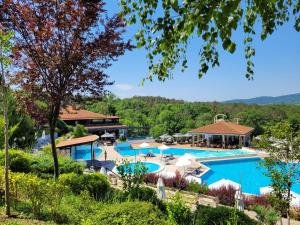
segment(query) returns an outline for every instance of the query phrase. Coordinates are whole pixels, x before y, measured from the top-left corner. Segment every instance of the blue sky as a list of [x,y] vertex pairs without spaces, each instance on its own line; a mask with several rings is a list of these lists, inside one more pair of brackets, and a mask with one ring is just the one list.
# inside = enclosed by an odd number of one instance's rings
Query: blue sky
[[[183,73],[179,70],[174,72],[173,79],[162,82],[155,80],[152,82],[146,81],[143,87],[140,85],[142,80],[147,74],[147,63],[145,49],[136,49],[131,52],[127,52],[116,62],[112,66],[107,72],[115,83],[109,90],[113,93],[122,98],[129,97],[136,95],[143,96],[161,96],[171,98],[182,99],[190,101],[220,101],[239,98],[250,98],[260,96],[276,96],[295,93],[300,93],[300,33],[295,31],[292,22],[281,27],[263,42],[258,39],[253,43],[256,49],[256,56],[254,57],[255,71],[254,81],[248,81],[244,76],[246,67],[243,54],[242,33],[239,31],[236,32],[233,39],[237,41],[237,49],[236,53],[232,54],[222,51],[220,53],[220,67],[212,69],[201,79],[197,78],[197,73],[199,65],[199,58],[198,53],[201,43],[196,37],[192,40],[188,50],[188,62],[189,68]],[[109,0],[106,7],[109,13],[116,12],[118,9],[117,0]],[[128,28],[124,38],[132,38],[137,28],[133,26]]]

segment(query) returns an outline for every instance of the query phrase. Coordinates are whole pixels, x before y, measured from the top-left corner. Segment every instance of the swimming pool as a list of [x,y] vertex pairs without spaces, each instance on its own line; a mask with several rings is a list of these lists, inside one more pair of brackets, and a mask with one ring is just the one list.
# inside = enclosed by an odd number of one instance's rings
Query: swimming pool
[[[75,151],[75,147],[72,147],[71,153],[72,159],[77,160],[91,160],[92,155],[91,154],[91,146],[89,145],[79,145],[81,146],[76,146],[76,150]],[[94,145],[95,158],[99,157],[102,151],[99,147],[95,146]]]
[[[208,162],[202,163],[212,169],[206,173],[201,177],[202,181],[209,185],[224,178],[234,181],[238,183],[242,184],[242,190],[244,193],[255,194],[260,194],[260,187],[270,186],[270,179],[263,174],[267,170],[259,163],[264,159],[256,158],[249,159],[241,159],[218,161]],[[292,188],[293,191],[300,194],[300,183],[295,184]]]
[[[220,157],[233,156],[238,155],[242,155],[253,154],[253,152],[246,150],[239,149],[235,150],[226,150],[216,151],[206,150],[198,149],[200,150],[194,149],[174,148],[170,148],[168,149],[163,151],[163,154],[172,154],[176,156],[181,156],[187,153],[191,154],[196,158]],[[154,154],[161,154],[161,149],[160,151],[157,147],[149,148],[142,148],[132,149],[129,144],[123,143],[121,144],[116,145],[116,149],[121,156],[133,156],[141,154],[146,154],[150,152]]]
[[[134,173],[134,170],[137,165],[137,168],[138,166],[139,168],[142,163],[144,165],[146,169],[146,173],[149,173],[158,171],[161,167],[159,164],[150,162],[130,162],[129,164],[129,168],[127,172],[131,173],[130,174]],[[115,170],[117,171],[117,167]]]

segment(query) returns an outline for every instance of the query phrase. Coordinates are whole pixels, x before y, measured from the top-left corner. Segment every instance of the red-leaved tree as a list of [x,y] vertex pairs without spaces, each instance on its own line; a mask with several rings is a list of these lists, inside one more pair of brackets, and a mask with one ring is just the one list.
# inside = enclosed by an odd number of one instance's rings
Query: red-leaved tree
[[4,25],[15,32],[16,40],[14,51],[14,62],[16,66],[15,73],[12,79],[13,83],[20,89],[20,98],[26,107],[27,112],[39,121],[49,123],[55,178],[59,177],[59,169],[54,134],[61,107],[62,107],[76,97],[85,96],[99,96],[105,92],[105,86],[113,83],[107,80],[108,76],[105,71],[118,57],[124,54],[125,50],[133,48],[129,42],[124,42],[122,37],[125,25],[118,16],[109,17],[104,9],[105,3],[101,0],[3,0],[3,4],[0,10],[1,20]]

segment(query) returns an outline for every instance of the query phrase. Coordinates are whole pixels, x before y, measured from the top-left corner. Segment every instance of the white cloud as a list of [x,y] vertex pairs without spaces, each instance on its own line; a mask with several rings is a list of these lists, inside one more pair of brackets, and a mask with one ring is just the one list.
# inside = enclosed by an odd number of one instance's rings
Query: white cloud
[[115,84],[115,88],[118,90],[123,91],[129,91],[134,89],[134,86],[129,84],[124,83],[122,84]]

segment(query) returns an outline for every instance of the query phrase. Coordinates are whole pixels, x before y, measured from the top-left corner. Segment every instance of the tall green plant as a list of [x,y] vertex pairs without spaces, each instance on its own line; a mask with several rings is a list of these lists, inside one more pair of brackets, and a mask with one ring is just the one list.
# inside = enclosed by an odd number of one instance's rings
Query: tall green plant
[[290,122],[284,121],[276,124],[266,127],[266,134],[262,136],[261,140],[259,141],[258,146],[264,149],[269,153],[269,157],[262,161],[263,166],[267,169],[266,175],[271,179],[271,186],[273,190],[270,199],[274,208],[280,212],[282,216],[286,215],[288,220],[288,224],[290,224],[290,208],[292,196],[291,191],[292,186],[300,179],[300,169],[298,164],[300,157],[300,139],[299,130],[293,126]]
[[258,205],[251,208],[251,209],[257,213],[256,217],[258,220],[260,224],[264,225],[275,225],[279,219],[280,217],[280,216],[276,210],[270,207],[266,207]]
[[180,225],[189,224],[189,223],[191,219],[191,215],[190,217],[191,212],[189,208],[183,201],[181,197],[179,192],[178,191],[175,195],[167,205],[167,211],[169,220],[173,223],[176,224]]
[[1,69],[0,70],[1,94],[3,105],[4,127],[4,138],[5,160],[5,201],[6,215],[10,217],[10,209],[9,186],[9,156],[8,152],[9,148],[8,143],[9,136],[9,132],[8,127],[9,127],[8,114],[8,85],[6,84],[6,80],[5,78],[7,74],[7,70],[10,66],[11,62],[9,55],[11,53],[12,45],[12,39],[14,35],[14,33],[9,31],[7,32],[3,31],[1,27],[0,28],[0,65]]
[[144,176],[146,172],[146,168],[144,164],[140,162],[136,162],[133,168],[132,169],[131,165],[129,161],[124,161],[119,165],[117,167],[118,173],[120,174],[123,185],[124,192],[125,191],[129,192],[132,190],[140,187],[140,186],[144,181]]
[[82,124],[78,124],[74,127],[73,128],[72,135],[76,138],[83,137],[87,135],[88,133],[87,127],[86,129],[85,126],[81,125]]

